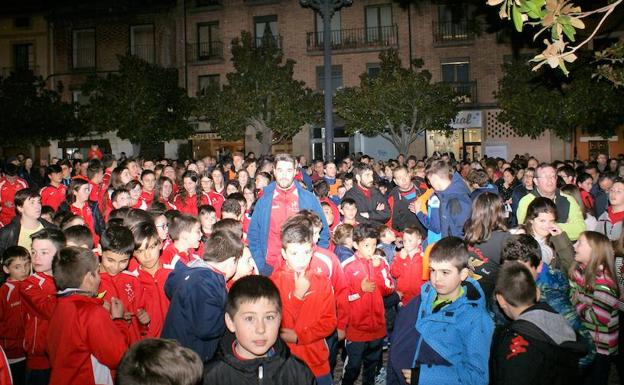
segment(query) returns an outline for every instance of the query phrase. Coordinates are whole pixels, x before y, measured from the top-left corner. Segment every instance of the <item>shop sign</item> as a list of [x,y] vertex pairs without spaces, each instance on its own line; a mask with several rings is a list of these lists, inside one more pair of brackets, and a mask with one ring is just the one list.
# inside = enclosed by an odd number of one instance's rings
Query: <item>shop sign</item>
[[481,111],[471,110],[465,110],[463,111],[459,111],[455,118],[451,121],[450,126],[455,129],[470,128],[482,128],[482,115]]

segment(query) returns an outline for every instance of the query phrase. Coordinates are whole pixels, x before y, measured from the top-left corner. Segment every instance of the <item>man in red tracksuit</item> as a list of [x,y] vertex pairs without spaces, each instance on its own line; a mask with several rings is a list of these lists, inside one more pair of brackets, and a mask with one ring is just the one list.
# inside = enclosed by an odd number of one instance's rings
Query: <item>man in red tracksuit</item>
[[63,179],[61,165],[55,164],[47,167],[46,170],[46,174],[51,182],[40,191],[42,206],[51,206],[56,212],[66,198],[67,187],[61,183]]
[[18,177],[18,167],[12,163],[5,164],[5,177],[0,180],[0,222],[4,227],[12,221],[16,214],[14,203],[14,197],[16,192],[28,187],[28,183],[24,180]]
[[123,304],[118,298],[111,298],[109,311],[105,308],[103,300],[96,297],[99,285],[98,262],[92,251],[77,247],[66,247],[60,251],[59,258],[54,261],[54,268],[55,281],[59,289],[58,302],[50,321],[47,339],[52,370],[49,385],[90,385],[113,384],[114,372],[128,346]]
[[357,226],[354,230],[353,240],[357,251],[355,255],[344,260],[342,264],[344,272],[349,288],[348,302],[349,306],[349,321],[346,331],[346,347],[348,358],[344,371],[342,385],[353,385],[358,378],[361,366],[364,366],[362,385],[373,385],[375,378],[376,365],[382,353],[383,340],[386,335],[386,324],[383,297],[390,295],[394,288],[387,263],[384,258],[379,258],[374,255],[378,236],[378,232],[373,225],[365,223]]

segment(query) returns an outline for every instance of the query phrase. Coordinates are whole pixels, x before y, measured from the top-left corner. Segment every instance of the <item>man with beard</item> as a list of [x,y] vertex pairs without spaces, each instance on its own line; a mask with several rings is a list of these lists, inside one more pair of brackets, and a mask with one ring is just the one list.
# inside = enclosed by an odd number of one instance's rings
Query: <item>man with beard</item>
[[280,266],[283,262],[281,251],[282,247],[280,234],[282,225],[287,219],[305,209],[314,211],[322,220],[323,224],[318,245],[323,248],[328,248],[330,233],[325,217],[319,202],[313,194],[305,189],[301,184],[295,182],[296,168],[295,158],[288,154],[277,154],[274,161],[275,166],[274,171],[275,181],[264,188],[263,195],[256,203],[249,227],[248,236],[249,248],[261,274],[269,276],[272,271]]
[[422,225],[417,217],[409,209],[409,205],[417,199],[423,192],[414,185],[407,167],[405,166],[399,166],[393,170],[393,177],[396,187],[392,190],[388,199],[388,204],[391,214],[390,228],[402,233],[407,226],[416,226],[421,230],[421,234],[425,234],[426,230]]
[[374,185],[374,180],[373,171],[370,165],[361,163],[354,168],[354,172],[356,179],[356,185],[345,193],[345,198],[351,198],[356,202],[357,212],[356,219],[358,223],[367,223],[375,225],[385,224],[390,217],[390,210],[386,200],[378,189]]

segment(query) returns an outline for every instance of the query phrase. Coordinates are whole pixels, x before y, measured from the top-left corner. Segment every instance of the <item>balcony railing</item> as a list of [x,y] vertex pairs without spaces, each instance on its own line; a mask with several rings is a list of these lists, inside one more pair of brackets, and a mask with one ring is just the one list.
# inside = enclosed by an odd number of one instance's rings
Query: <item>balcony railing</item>
[[254,47],[258,47],[262,46],[265,42],[266,39],[271,39],[274,44],[276,44],[276,45],[278,49],[282,49],[283,48],[282,43],[282,36],[280,35],[271,35],[270,37],[265,35],[266,36],[260,37],[256,37],[253,42],[254,46]]
[[153,44],[147,44],[143,45],[135,44],[130,47],[130,53],[152,64],[154,61],[155,48]]
[[456,100],[462,105],[474,105],[478,103],[477,90],[477,81],[470,81],[468,82],[447,82],[456,93]]
[[223,43],[220,41],[212,41],[208,42],[203,42],[187,43],[187,60],[190,62],[195,62],[215,60],[222,60],[224,56],[223,55]]
[[5,78],[10,76],[13,73],[18,75],[23,74],[31,74],[34,76],[39,76],[40,74],[39,65],[31,65],[30,63],[28,67],[15,67],[17,66],[9,67],[3,67],[2,69],[1,76]]
[[73,53],[73,58],[72,62],[73,64],[73,68],[77,69],[82,68],[95,68],[95,47],[90,47],[88,48],[74,48]]
[[[362,28],[335,30],[331,31],[331,45],[333,50],[379,48],[394,47],[398,46],[398,28],[396,24],[391,26]],[[324,44],[323,31],[307,32],[307,51],[319,51],[323,50]]]
[[474,32],[470,26],[471,22],[468,20],[464,19],[456,22],[433,22],[433,35],[434,43],[439,44],[461,42],[465,42],[474,40]]

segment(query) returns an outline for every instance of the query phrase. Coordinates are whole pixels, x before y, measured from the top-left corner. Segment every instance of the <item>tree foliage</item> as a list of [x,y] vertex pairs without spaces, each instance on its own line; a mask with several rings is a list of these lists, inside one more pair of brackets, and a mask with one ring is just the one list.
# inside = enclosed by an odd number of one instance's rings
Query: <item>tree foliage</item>
[[51,139],[62,139],[81,132],[82,127],[75,117],[73,104],[63,103],[58,92],[46,88],[44,80],[40,77],[34,77],[31,71],[24,71],[12,74],[6,78],[0,78],[0,134],[3,139],[2,144],[6,146],[24,146],[33,145],[48,146]]
[[226,75],[227,83],[221,89],[215,85],[210,87],[198,96],[197,110],[196,114],[210,123],[219,133],[223,139],[236,140],[243,138],[247,127],[251,126],[255,129],[256,137],[262,144],[261,153],[269,153],[272,145],[291,138],[298,133],[305,124],[315,123],[318,119],[318,113],[322,108],[320,96],[305,86],[305,82],[294,80],[293,75],[295,61],[289,59],[284,62],[283,53],[270,33],[266,33],[260,45],[255,43],[250,33],[242,32],[241,37],[232,41],[232,59],[234,71]]
[[361,75],[360,86],[341,90],[336,97],[336,110],[346,123],[346,129],[351,133],[358,131],[368,136],[380,135],[388,140],[402,153],[407,153],[410,146],[424,130],[451,131],[449,124],[457,113],[458,101],[450,87],[442,83],[431,83],[431,73],[421,69],[423,61],[414,61],[412,69],[403,68],[396,50],[387,50],[380,54],[381,67],[378,75],[372,78],[366,73]]
[[499,82],[499,88],[495,96],[502,111],[498,117],[499,121],[510,124],[519,134],[536,138],[548,129],[561,138],[569,140],[573,131],[578,128],[589,134],[607,137],[613,135],[617,126],[624,123],[624,110],[621,105],[624,95],[623,90],[614,88],[610,82],[596,79],[592,74],[593,68],[589,65],[592,58],[582,57],[570,68],[571,76],[568,78],[557,72],[540,71],[536,74],[525,63],[515,62],[504,65],[505,75]]
[[187,97],[185,90],[178,86],[178,74],[176,69],[167,69],[147,62],[135,56],[118,56],[119,70],[104,77],[91,76],[82,88],[82,92],[89,97],[89,103],[80,107],[80,119],[94,132],[116,131],[118,137],[129,140],[134,144],[146,145],[174,139],[184,139],[193,133],[193,129],[187,122],[192,110],[191,99]]

